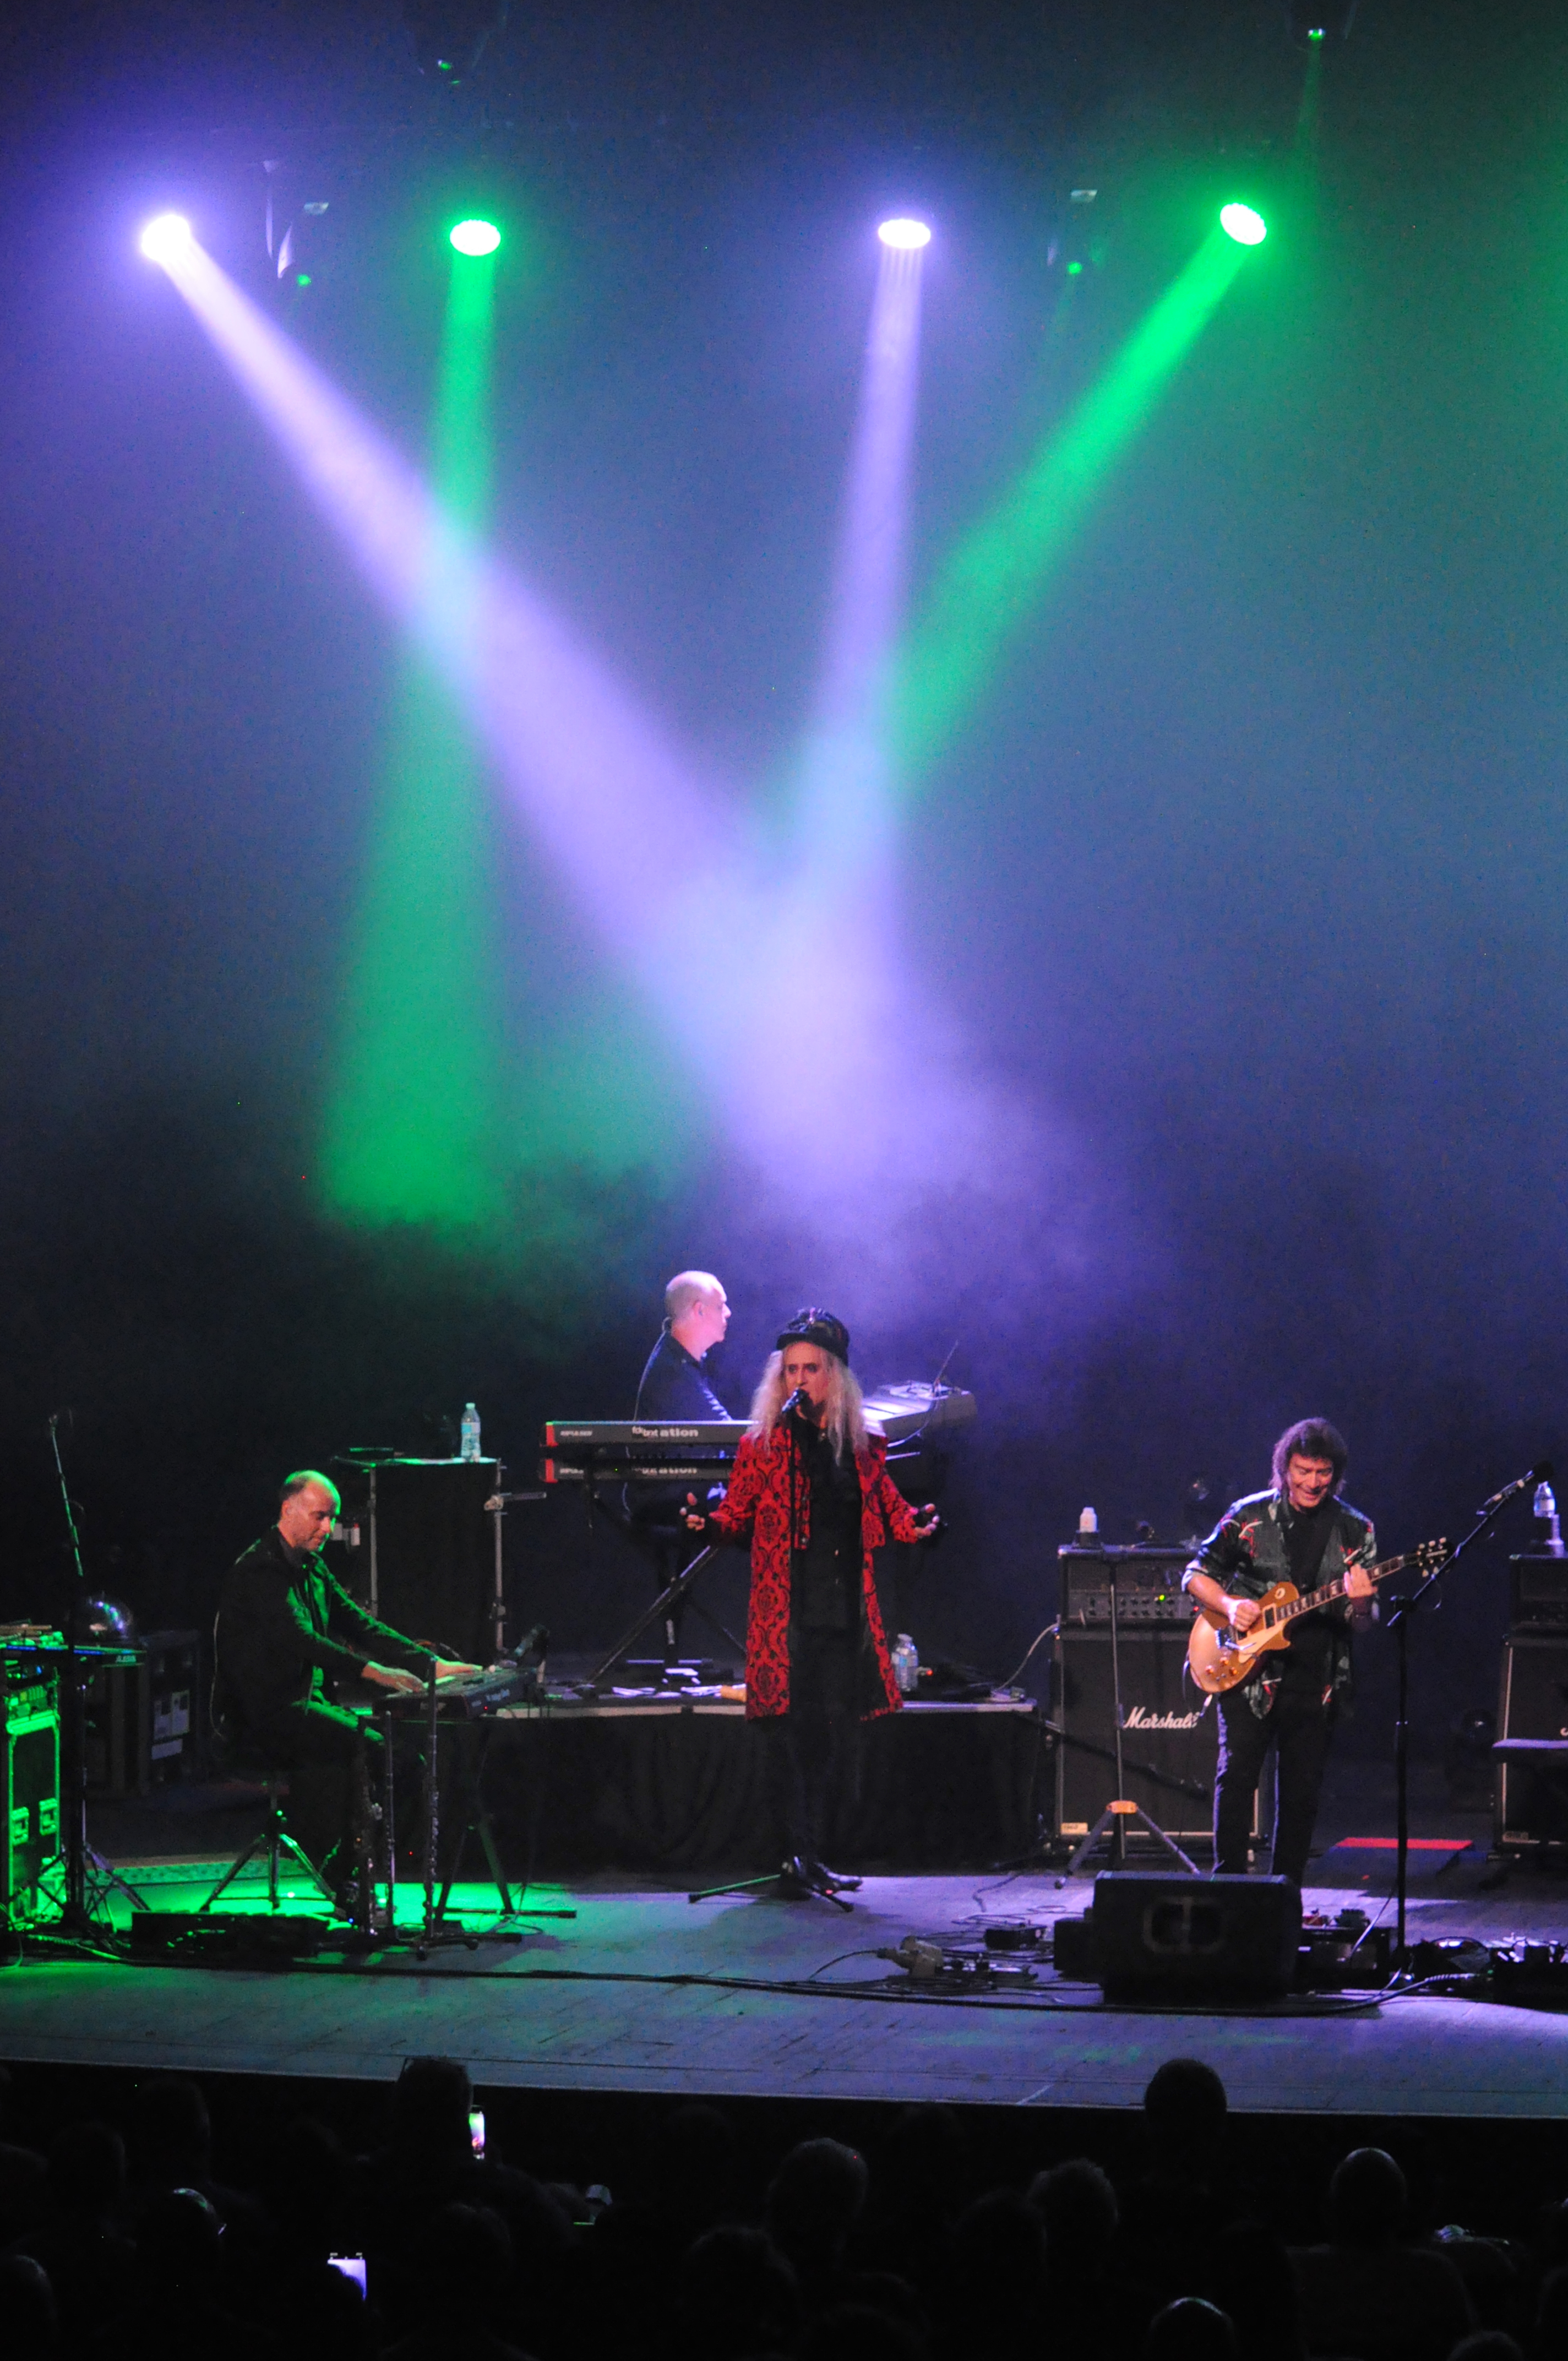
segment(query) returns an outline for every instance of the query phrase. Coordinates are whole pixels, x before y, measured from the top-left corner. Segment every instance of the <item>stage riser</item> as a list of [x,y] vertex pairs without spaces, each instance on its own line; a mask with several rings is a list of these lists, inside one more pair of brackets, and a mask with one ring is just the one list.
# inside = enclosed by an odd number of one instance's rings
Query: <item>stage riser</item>
[[[446,1736],[443,1747],[485,1745],[484,1788],[505,1870],[512,1877],[564,1877],[605,1869],[663,1871],[692,1877],[774,1866],[784,1849],[767,1737],[740,1716],[631,1715],[498,1723]],[[844,1796],[826,1832],[828,1860],[901,1873],[985,1867],[1029,1851],[1050,1797],[1050,1765],[1042,1732],[1031,1714],[912,1711],[867,1725],[861,1730],[859,1797]],[[400,1854],[412,1866],[416,1792],[405,1783],[399,1805]],[[444,1780],[444,1821],[455,1838],[455,1764]],[[465,1874],[484,1874],[477,1846],[470,1846]]]

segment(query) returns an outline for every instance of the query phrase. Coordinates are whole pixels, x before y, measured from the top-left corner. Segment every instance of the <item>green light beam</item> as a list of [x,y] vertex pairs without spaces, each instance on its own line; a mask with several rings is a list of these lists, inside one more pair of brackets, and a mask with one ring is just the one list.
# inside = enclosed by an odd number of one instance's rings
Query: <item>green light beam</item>
[[[397,689],[382,803],[359,895],[323,1128],[322,1182],[327,1203],[343,1217],[374,1225],[408,1222],[457,1230],[489,1229],[502,1215],[505,1190],[499,962],[490,799],[464,724],[431,666],[411,652]],[[488,508],[492,459],[490,394],[495,269],[490,258],[453,257],[433,426],[434,489],[456,522],[477,529]],[[454,583],[435,578],[425,594],[450,630]]]
[[1113,467],[1146,420],[1164,389],[1230,287],[1248,251],[1217,226],[1128,338],[1104,375],[1041,443],[1021,478],[972,530],[942,566],[926,609],[898,659],[894,695],[901,767],[911,778],[927,767],[972,708],[1001,662],[1007,645],[1025,626]]

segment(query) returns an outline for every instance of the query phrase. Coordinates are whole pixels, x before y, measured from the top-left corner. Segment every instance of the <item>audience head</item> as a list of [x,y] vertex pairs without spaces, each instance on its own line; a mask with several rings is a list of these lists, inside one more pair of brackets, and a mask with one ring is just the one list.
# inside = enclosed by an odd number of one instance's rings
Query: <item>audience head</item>
[[1498,2328],[1483,2328],[1474,2332],[1460,2340],[1452,2349],[1448,2361],[1525,2361],[1522,2348],[1509,2334]]
[[950,2233],[948,2268],[939,2300],[951,2323],[986,2319],[993,2323],[1003,2343],[1014,2337],[1020,2324],[1028,2320],[1037,2331],[1047,2299],[1046,2232],[1041,2218],[1026,2199],[1001,2189],[979,2198],[964,2210]]
[[829,2307],[808,2329],[799,2349],[802,2361],[925,2361],[928,2342],[914,2325],[869,2304],[856,2303]]
[[126,2151],[119,2133],[104,2123],[93,2121],[70,2125],[54,2136],[48,2152],[48,2190],[51,2204],[60,2211],[92,2216],[109,2214],[123,2199],[126,2177]]
[[1036,2174],[1027,2196],[1045,2225],[1048,2253],[1060,2276],[1089,2279],[1100,2277],[1108,2264],[1119,2224],[1119,2211],[1114,2191],[1107,2175],[1088,2158],[1075,2158]]
[[498,2214],[488,2207],[452,2202],[439,2207],[429,2219],[422,2244],[425,2309],[433,2315],[465,2324],[484,2320],[499,2308],[506,2293],[513,2271],[513,2247],[507,2227]]
[[1231,2318],[1211,2302],[1196,2297],[1182,2297],[1166,2305],[1151,2321],[1141,2347],[1141,2361],[1237,2361],[1238,2346]]
[[406,2059],[394,2088],[391,2105],[391,2130],[394,2145],[430,2158],[447,2158],[472,2154],[468,2120],[474,2101],[468,2070],[459,2060],[441,2056],[421,2056]]
[[1328,2214],[1331,2237],[1338,2246],[1370,2248],[1394,2242],[1404,2227],[1409,2204],[1406,2179],[1396,2159],[1381,2149],[1367,2147],[1350,2152],[1334,2169],[1329,2184]]
[[43,2361],[55,2351],[59,2338],[58,2315],[53,2290],[45,2268],[29,2256],[16,2253],[0,2258],[0,2321],[4,2321],[6,2350],[12,2361]]
[[137,2088],[130,2114],[130,2147],[137,2169],[144,2178],[159,2180],[177,2180],[188,2182],[204,2177],[210,2166],[212,2139],[210,2117],[204,2095],[196,2081],[185,2077],[157,2075]]
[[716,2224],[736,2204],[738,2165],[736,2140],[731,2122],[717,2106],[695,2101],[676,2107],[661,2122],[657,2144],[658,2201],[662,2210],[682,2226],[689,2238]]
[[1568,2266],[1560,2266],[1548,2271],[1541,2282],[1532,2348],[1539,2355],[1554,2356],[1568,2350]]
[[798,2284],[790,2265],[763,2231],[723,2226],[700,2237],[687,2254],[679,2276],[685,2345],[696,2361],[741,2361],[741,2356],[788,2350],[795,2343],[800,2312]]
[[159,2294],[172,2290],[191,2293],[207,2285],[215,2272],[224,2235],[222,2219],[210,2201],[199,2191],[185,2186],[160,2191],[150,2202],[141,2224],[139,2238],[140,2258],[149,2289]]
[[1264,2222],[1234,2224],[1225,2233],[1224,2274],[1225,2302],[1243,2361],[1307,2361],[1308,2350],[1299,2287],[1287,2245],[1276,2228]]
[[830,2137],[800,2141],[785,2157],[767,2193],[768,2225],[786,2255],[822,2262],[840,2256],[865,2205],[870,2182],[866,2165],[857,2151]]
[[1166,2060],[1157,2070],[1145,2090],[1144,2105],[1145,2123],[1160,2169],[1204,2176],[1212,2168],[1221,2144],[1229,2109],[1223,2082],[1214,2068],[1199,2059],[1185,2058]]

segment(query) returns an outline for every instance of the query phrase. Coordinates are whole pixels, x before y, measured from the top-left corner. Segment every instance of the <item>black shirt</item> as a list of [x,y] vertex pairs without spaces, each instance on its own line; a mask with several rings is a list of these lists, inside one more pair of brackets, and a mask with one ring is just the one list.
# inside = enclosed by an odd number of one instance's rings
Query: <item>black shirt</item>
[[652,1422],[692,1422],[727,1420],[730,1414],[710,1389],[698,1361],[666,1329],[661,1335],[645,1366],[640,1383],[633,1418]]
[[809,1488],[807,1547],[791,1551],[791,1621],[802,1629],[858,1631],[861,1618],[862,1555],[862,1501],[860,1477],[852,1454],[838,1460],[829,1439],[814,1424],[792,1414],[790,1423],[801,1455],[803,1478]]
[[[1305,1595],[1317,1587],[1322,1561],[1335,1525],[1336,1503],[1332,1495],[1312,1510],[1288,1510],[1288,1521],[1284,1536],[1290,1580],[1299,1594]],[[1332,1635],[1329,1610],[1318,1610],[1291,1623],[1282,1675],[1288,1689],[1320,1697],[1328,1681]]]
[[356,1676],[367,1663],[379,1663],[427,1674],[431,1654],[376,1620],[340,1584],[319,1555],[309,1552],[295,1565],[276,1526],[244,1553],[224,1578],[214,1631],[214,1719],[260,1731],[274,1716],[323,1695],[323,1672]]

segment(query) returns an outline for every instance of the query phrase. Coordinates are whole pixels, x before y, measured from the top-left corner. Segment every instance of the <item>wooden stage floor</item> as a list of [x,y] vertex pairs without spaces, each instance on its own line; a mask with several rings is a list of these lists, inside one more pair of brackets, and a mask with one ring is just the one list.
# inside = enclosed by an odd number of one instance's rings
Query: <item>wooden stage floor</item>
[[[520,1915],[517,1946],[353,1963],[323,1960],[284,1971],[31,1960],[0,1976],[0,2055],[14,2061],[387,2080],[408,2054],[441,2050],[464,2057],[479,2084],[566,2091],[883,2101],[932,2100],[1017,2107],[1135,2108],[1153,2069],[1176,2054],[1210,2059],[1240,2110],[1375,2116],[1553,2118],[1568,2112],[1568,2015],[1417,1994],[1348,2009],[1338,1998],[1306,1998],[1254,2013],[1112,2009],[1094,1988],[1042,1981],[1034,1997],[910,1999],[902,1972],[872,1955],[910,1934],[975,1936],[988,1918],[1040,1920],[1083,1906],[1090,1888],[1036,1873],[871,1879],[846,1916],[822,1904],[744,1896],[688,1904],[685,1891],[602,1876],[526,1897],[576,1918]],[[1410,1907],[1414,1935],[1568,1937],[1568,1883],[1524,1872],[1498,1893],[1483,1891],[1484,1839],[1440,1872],[1422,1861]],[[215,1871],[194,1860],[137,1864],[121,1857],[155,1907],[192,1907]],[[1387,1857],[1365,1854],[1307,1900],[1332,1908],[1356,1898],[1376,1912]],[[477,1927],[495,1913],[491,1889],[466,1887]]]

